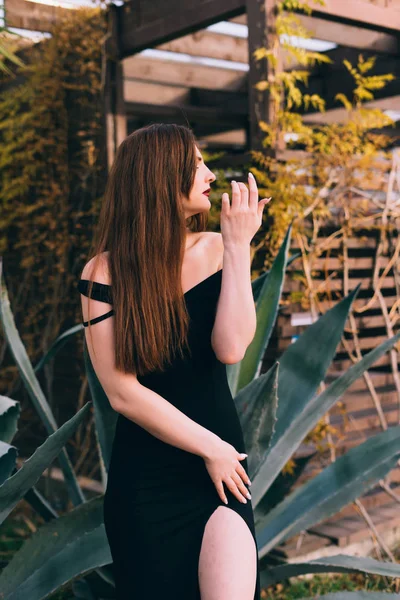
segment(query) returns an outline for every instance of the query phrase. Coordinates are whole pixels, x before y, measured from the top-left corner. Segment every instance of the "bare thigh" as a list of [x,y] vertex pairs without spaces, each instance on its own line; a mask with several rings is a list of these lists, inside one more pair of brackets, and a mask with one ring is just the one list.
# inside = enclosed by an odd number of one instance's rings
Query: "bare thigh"
[[201,600],[253,600],[256,586],[257,564],[257,551],[254,539],[247,524],[241,516],[229,507],[219,506],[212,514],[208,520],[204,532],[200,552],[198,573],[201,596]]

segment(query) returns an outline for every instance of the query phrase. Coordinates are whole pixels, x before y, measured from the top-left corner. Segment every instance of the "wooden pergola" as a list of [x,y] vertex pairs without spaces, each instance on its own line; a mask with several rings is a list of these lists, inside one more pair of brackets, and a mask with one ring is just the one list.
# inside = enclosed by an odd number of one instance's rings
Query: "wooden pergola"
[[[268,77],[266,60],[256,61],[253,55],[255,48],[268,46],[269,36],[273,34],[275,0],[169,0],[129,0],[119,6],[112,4],[108,7],[108,35],[104,44],[104,104],[108,167],[112,163],[116,148],[129,132],[147,123],[156,121],[188,123],[193,129],[198,140],[211,148],[224,149],[230,157],[241,163],[249,150],[260,148],[263,135],[258,126],[259,118],[268,121],[268,93],[259,91],[253,86],[260,80]],[[319,93],[326,101],[326,113],[308,113],[304,120],[310,122],[331,122],[345,118],[345,112],[334,99],[337,92],[351,93],[353,83],[341,61],[346,58],[355,64],[358,55],[378,55],[374,73],[394,73],[397,78],[382,90],[377,91],[372,105],[391,111],[400,112],[399,42],[400,20],[400,0],[325,0],[325,7],[311,2],[312,14],[299,13],[302,24],[315,38],[332,43],[335,47],[325,52],[334,62],[317,66],[310,71],[308,93]],[[5,0],[7,25],[46,32],[68,9],[22,0]],[[221,32],[208,27],[227,21],[242,26],[241,36]],[[141,54],[146,48],[165,52],[162,58]],[[292,63],[285,68],[296,68]]]
[[[256,61],[252,53],[257,47],[267,46],[274,21],[274,0],[190,0],[184,3],[174,0],[167,3],[163,0],[131,0],[120,6],[111,5],[109,9],[109,35],[105,48],[106,65],[105,110],[107,117],[109,165],[113,158],[115,149],[129,132],[151,121],[176,122],[189,122],[199,140],[203,140],[207,146],[240,153],[261,147],[262,134],[258,125],[259,118],[268,121],[268,93],[255,90],[254,84],[268,76],[266,60]],[[378,5],[367,0],[327,0],[324,7],[315,4],[311,17],[299,12],[303,26],[317,38],[334,43],[336,47],[326,52],[334,62],[317,66],[310,73],[308,91],[325,97],[327,109],[325,113],[309,114],[304,118],[312,123],[343,119],[344,112],[333,99],[338,92],[351,93],[352,83],[342,64],[343,57],[355,62],[359,53],[378,55],[375,73],[399,73],[400,0],[383,0]],[[400,78],[396,79],[376,94],[373,104],[385,110],[400,111]],[[238,37],[206,29],[222,20],[247,26],[248,37]],[[171,59],[149,57],[139,53],[148,48],[183,54],[196,58],[199,62],[177,62]],[[227,61],[225,66],[215,66],[199,61],[199,57]]]

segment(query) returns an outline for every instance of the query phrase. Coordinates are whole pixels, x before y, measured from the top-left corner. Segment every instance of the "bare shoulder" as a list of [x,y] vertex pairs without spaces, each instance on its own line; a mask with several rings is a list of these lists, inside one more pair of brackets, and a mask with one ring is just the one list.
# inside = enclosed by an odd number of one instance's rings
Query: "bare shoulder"
[[222,234],[218,232],[207,232],[210,236],[209,240],[212,248],[211,249],[212,254],[217,258],[218,264],[218,269],[222,268],[223,264],[223,254],[224,250],[223,239]]
[[223,241],[222,234],[218,232],[205,231],[201,232],[199,240],[202,242],[200,251],[204,254],[204,251],[209,258],[209,262],[213,264],[214,268],[219,270],[222,266],[223,256]]
[[109,271],[109,267],[108,252],[104,252],[91,258],[85,265],[82,271],[81,278],[96,281],[104,284],[111,285],[111,279]]

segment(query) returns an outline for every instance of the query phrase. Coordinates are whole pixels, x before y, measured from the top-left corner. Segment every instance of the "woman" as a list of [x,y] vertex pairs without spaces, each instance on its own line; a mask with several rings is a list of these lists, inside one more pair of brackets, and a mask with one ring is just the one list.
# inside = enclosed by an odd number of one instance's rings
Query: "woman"
[[232,181],[232,204],[227,193],[222,195],[221,234],[205,231],[210,203],[207,195],[215,177],[204,163],[191,129],[179,125],[153,124],[133,132],[120,145],[108,179],[91,258],[84,268],[79,285],[88,351],[96,373],[112,407],[118,414],[104,502],[104,522],[112,556],[117,600],[260,600],[258,559],[246,457],[241,427],[226,377],[226,365],[240,362],[256,331],[256,316],[250,277],[250,242],[262,222],[262,211],[269,198],[259,201],[256,180],[249,174],[249,186]]

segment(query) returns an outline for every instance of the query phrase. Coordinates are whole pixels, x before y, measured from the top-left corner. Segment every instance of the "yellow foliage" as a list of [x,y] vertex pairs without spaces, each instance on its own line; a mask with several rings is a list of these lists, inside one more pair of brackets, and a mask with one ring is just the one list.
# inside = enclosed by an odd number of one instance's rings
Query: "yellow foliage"
[[51,30],[51,37],[25,50],[25,64],[18,68],[19,83],[0,93],[0,117],[1,217],[0,252],[4,257],[4,268],[20,332],[33,362],[67,325],[81,320],[76,299],[76,283],[90,242],[93,220],[97,215],[105,184],[104,173],[101,83],[101,41],[106,32],[105,12],[97,8],[84,8],[71,12]]

